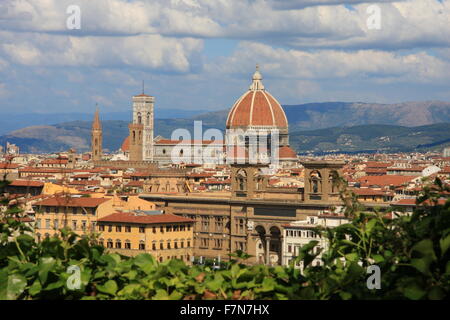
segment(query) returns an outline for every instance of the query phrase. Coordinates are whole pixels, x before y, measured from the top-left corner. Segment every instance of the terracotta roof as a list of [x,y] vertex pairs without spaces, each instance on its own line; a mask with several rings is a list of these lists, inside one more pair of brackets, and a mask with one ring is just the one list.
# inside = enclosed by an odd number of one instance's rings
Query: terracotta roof
[[114,222],[146,224],[174,223],[187,223],[194,222],[193,220],[186,218],[170,214],[147,215],[143,214],[144,215],[138,215],[132,212],[116,212],[112,214],[97,220],[100,222]]
[[123,141],[121,148],[122,151],[124,152],[128,152],[129,150],[129,136],[127,136]]
[[280,104],[269,92],[262,90],[249,90],[242,96],[236,102],[229,113],[226,124],[226,128],[231,128],[253,126],[267,126],[281,128],[288,128],[288,123],[287,118]]
[[361,183],[361,185],[368,186],[376,185],[381,186],[391,186],[389,185],[398,186],[407,183],[413,180],[418,178],[417,176],[395,175],[382,175],[380,176],[364,176],[357,179],[357,181]]
[[40,181],[26,180],[15,180],[8,186],[13,186],[30,187],[43,187],[44,185],[44,183]]
[[68,162],[68,160],[66,159],[46,159],[39,163],[42,164],[67,164]]
[[295,151],[291,148],[287,146],[284,146],[279,148],[279,158],[282,159],[297,159],[297,155]]
[[15,169],[19,167],[19,165],[18,164],[6,163],[2,162],[1,164],[0,162],[0,169]]
[[35,206],[57,206],[80,207],[96,207],[101,204],[105,202],[111,200],[107,198],[99,198],[77,197],[54,197],[52,198],[46,199],[36,203]]
[[[396,205],[413,206],[417,206],[416,201],[416,199],[402,199],[394,203],[392,203],[392,205]],[[443,205],[446,203],[447,199],[438,199],[438,205]],[[421,205],[426,204],[424,205],[428,205],[432,204],[428,200],[421,204]]]
[[356,189],[351,189],[355,194],[363,196],[366,195],[368,196],[373,195],[378,195],[382,196],[389,195],[393,195],[391,194],[381,190],[376,190],[368,188],[354,188]]

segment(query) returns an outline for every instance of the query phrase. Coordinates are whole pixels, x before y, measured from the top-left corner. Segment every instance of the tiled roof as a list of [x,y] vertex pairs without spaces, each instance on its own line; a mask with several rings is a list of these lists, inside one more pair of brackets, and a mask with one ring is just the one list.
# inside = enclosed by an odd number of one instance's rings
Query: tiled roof
[[148,215],[142,214],[144,215],[138,215],[132,212],[117,212],[97,220],[100,222],[114,222],[146,224],[174,223],[185,223],[194,222],[193,220],[186,218],[170,214]]
[[43,187],[44,185],[44,183],[40,181],[26,180],[15,180],[8,186],[12,186],[29,187]]
[[391,186],[389,185],[398,186],[407,183],[413,180],[414,179],[418,178],[417,176],[395,175],[383,175],[379,176],[364,176],[357,179],[357,181],[361,183],[361,185],[369,186],[373,185],[384,186]]
[[96,207],[101,204],[105,202],[111,200],[107,198],[99,198],[77,197],[54,197],[52,198],[46,199],[36,203],[35,205],[40,206],[57,206],[80,207]]
[[0,169],[15,169],[19,167],[19,165],[18,164],[6,163],[0,163]]

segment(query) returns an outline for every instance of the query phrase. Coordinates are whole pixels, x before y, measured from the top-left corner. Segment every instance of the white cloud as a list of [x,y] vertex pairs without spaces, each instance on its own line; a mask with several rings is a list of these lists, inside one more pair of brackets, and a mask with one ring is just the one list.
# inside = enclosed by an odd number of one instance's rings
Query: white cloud
[[396,81],[426,82],[435,80],[450,79],[450,62],[442,60],[423,52],[403,54],[373,50],[344,51],[332,50],[320,50],[312,52],[291,49],[287,50],[253,42],[243,42],[233,55],[224,59],[221,63],[208,65],[208,71],[218,73],[233,73],[240,74],[243,70],[247,70],[256,63],[261,64],[263,72],[279,78],[306,79],[321,80],[345,78],[376,79],[384,79],[389,78]]
[[166,38],[159,35],[142,35],[123,37],[69,37],[62,35],[36,34],[32,35],[25,33],[16,34],[2,32],[0,37],[6,40],[0,47],[7,56],[13,61],[20,64],[31,66],[122,66],[153,69],[165,71],[188,72],[192,68],[191,61],[201,50],[203,45],[201,40],[189,38],[178,39],[172,38]]
[[328,6],[345,5],[343,4],[351,5],[355,5],[365,3],[372,3],[397,2],[402,0],[269,0],[275,9],[302,9],[307,7],[316,6]]

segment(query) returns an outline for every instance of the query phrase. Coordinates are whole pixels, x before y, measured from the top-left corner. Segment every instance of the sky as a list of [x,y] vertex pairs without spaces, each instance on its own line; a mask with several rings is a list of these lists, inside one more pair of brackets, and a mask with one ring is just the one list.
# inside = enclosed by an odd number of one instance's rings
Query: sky
[[130,110],[132,96],[141,93],[144,79],[146,93],[155,96],[155,108],[203,110],[207,111],[228,109],[248,88],[257,63],[260,67],[265,88],[283,104],[335,101],[349,101],[393,103],[417,100],[433,100],[450,101],[450,0],[361,1],[353,0],[87,0],[0,0],[0,113],[37,113],[92,112],[98,102],[101,112],[114,112]]

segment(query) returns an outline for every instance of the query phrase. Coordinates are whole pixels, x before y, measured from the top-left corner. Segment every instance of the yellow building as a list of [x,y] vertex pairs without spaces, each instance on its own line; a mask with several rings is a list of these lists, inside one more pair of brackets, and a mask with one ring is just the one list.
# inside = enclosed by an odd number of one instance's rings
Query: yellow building
[[48,195],[52,195],[60,193],[76,194],[79,193],[79,190],[65,186],[52,183],[48,182],[46,182],[45,184],[44,182],[44,187],[42,191],[42,194]]
[[79,234],[83,233],[94,232],[97,219],[98,209],[101,204],[112,200],[107,198],[74,197],[69,195],[63,196],[59,195],[54,197],[42,200],[34,204],[35,220],[35,229],[38,241],[44,237],[53,236],[60,229],[64,227],[68,227]]
[[179,259],[189,263],[193,250],[193,225],[194,221],[190,219],[169,214],[164,214],[160,211],[153,210],[149,211],[136,210],[136,211],[125,212],[119,211],[99,219],[97,224],[98,232],[100,232],[100,244],[113,251],[126,255],[134,256],[140,253],[150,253],[160,262],[169,259]]
[[59,232],[58,230],[64,227],[68,227],[79,234],[92,232],[96,231],[95,225],[98,219],[111,214],[119,210],[123,211],[138,210],[155,210],[155,204],[151,202],[141,199],[137,196],[126,196],[120,197],[115,195],[112,197],[103,197],[99,198],[96,194],[92,194],[93,197],[82,197],[79,195],[72,195],[68,194],[64,195],[58,194],[55,196],[35,203],[33,206],[35,214],[35,227],[37,236],[39,241],[42,237],[51,236]]

